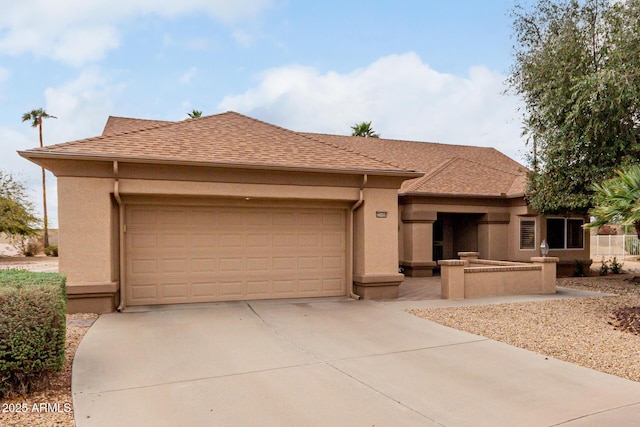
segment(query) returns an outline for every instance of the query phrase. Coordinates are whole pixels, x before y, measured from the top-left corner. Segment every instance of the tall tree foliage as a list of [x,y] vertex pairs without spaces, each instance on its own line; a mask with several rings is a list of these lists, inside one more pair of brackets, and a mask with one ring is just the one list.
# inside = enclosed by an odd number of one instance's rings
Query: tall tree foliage
[[11,174],[7,174],[0,171],[0,231],[12,236],[17,235],[26,236],[35,234],[34,228],[38,222],[33,212],[33,205],[28,198],[26,190],[23,184],[14,178]]
[[371,122],[363,122],[351,126],[352,132],[352,136],[366,137],[375,138],[379,138],[380,135],[373,130],[371,126]]
[[[40,147],[43,147],[43,134],[42,129],[43,119],[50,118],[57,118],[49,114],[41,108],[39,108],[23,114],[22,118],[22,122],[31,122],[31,126],[39,128],[39,137]],[[46,195],[46,181],[45,170],[43,166],[42,171],[43,203],[44,246],[46,249],[49,245],[48,226],[48,219]]]
[[513,11],[515,40],[515,63],[508,81],[510,87],[524,99],[524,133],[528,138],[528,160],[531,166],[526,195],[530,204],[541,213],[587,212],[593,203],[593,185],[612,176],[615,169],[639,161],[640,146],[640,0],[611,1],[607,0],[539,0],[531,9],[517,4]]
[[191,112],[187,113],[188,117],[191,118],[198,118],[202,116],[202,111],[194,109]]

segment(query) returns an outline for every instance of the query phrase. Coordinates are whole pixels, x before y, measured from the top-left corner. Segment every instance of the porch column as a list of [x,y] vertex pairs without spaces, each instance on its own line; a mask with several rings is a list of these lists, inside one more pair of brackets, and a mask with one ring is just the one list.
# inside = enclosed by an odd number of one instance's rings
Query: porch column
[[481,258],[485,259],[502,260],[506,260],[509,258],[508,251],[508,245],[509,241],[508,236],[510,217],[509,213],[498,213],[494,212],[483,215],[478,222],[478,249]]
[[433,224],[437,218],[437,212],[425,210],[419,205],[405,205],[401,215],[401,219],[403,223],[404,235],[403,260],[399,263],[404,269],[405,275],[412,277],[425,277],[432,276],[436,264],[433,260]]

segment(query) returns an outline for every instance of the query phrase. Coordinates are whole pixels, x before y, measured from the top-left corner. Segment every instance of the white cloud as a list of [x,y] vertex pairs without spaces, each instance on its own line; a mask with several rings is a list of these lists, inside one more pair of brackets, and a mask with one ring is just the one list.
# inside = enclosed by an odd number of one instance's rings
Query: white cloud
[[57,87],[50,87],[45,90],[46,111],[58,118],[46,121],[47,136],[46,145],[98,135],[102,132],[106,119],[113,111],[114,99],[120,96],[124,89],[123,85],[112,83],[110,77],[102,72],[98,67],[83,70],[76,78]]
[[225,97],[218,106],[220,110],[235,110],[294,130],[343,134],[349,134],[351,125],[364,120],[373,122],[373,128],[387,138],[416,140],[468,145],[492,146],[520,161],[525,146],[521,138],[517,98],[503,94],[505,76],[481,66],[472,67],[466,77],[437,72],[413,53],[383,57],[366,67],[346,74],[331,72],[321,74],[316,69],[302,66],[290,66],[271,69],[263,73],[259,85],[240,95]]
[[252,46],[253,42],[253,37],[245,30],[241,29],[237,29],[233,31],[233,37],[236,42],[242,47],[247,48]]
[[93,0],[89,1],[83,0],[27,0],[3,4],[0,20],[0,53],[10,54],[14,55],[29,52],[37,56],[47,57],[74,65],[80,65],[103,58],[106,52],[119,46],[120,40],[118,25],[127,20],[146,15],[156,15],[169,18],[195,13],[204,13],[222,22],[229,24],[254,17],[269,5],[271,0],[236,0],[232,2],[225,0]]
[[191,67],[191,68],[182,74],[179,79],[179,83],[183,85],[187,85],[191,83],[192,80],[197,73],[197,67]]

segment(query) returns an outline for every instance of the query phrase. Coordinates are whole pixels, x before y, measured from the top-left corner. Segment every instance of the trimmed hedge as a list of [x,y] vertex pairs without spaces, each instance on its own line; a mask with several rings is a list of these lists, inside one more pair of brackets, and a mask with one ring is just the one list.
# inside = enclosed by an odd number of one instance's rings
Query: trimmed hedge
[[56,273],[39,273],[22,270],[0,270],[0,398],[11,393],[28,393],[34,390],[41,379],[51,372],[59,371],[63,368],[65,361],[66,307],[65,277]]

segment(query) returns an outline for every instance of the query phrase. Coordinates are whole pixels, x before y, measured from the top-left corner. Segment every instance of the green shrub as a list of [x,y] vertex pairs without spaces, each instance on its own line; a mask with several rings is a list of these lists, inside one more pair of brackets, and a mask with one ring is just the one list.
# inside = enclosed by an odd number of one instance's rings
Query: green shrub
[[28,393],[34,390],[38,383],[50,373],[63,369],[65,358],[66,308],[65,277],[56,273],[38,273],[21,270],[2,270],[0,274],[0,398],[15,393]]
[[573,275],[575,277],[584,277],[588,274],[588,269],[584,261],[579,260],[575,260],[575,263]]
[[47,256],[54,257],[58,257],[58,246],[56,245],[51,245],[47,247],[46,247],[44,251]]

